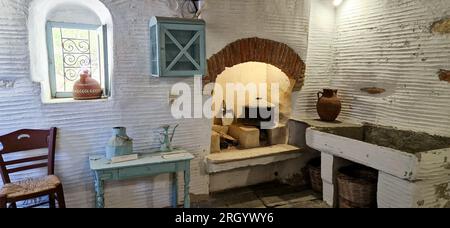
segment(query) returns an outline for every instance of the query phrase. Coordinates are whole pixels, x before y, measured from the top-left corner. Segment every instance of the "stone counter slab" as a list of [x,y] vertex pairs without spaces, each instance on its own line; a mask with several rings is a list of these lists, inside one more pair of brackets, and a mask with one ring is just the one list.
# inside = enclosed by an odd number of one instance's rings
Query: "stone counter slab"
[[380,170],[400,178],[412,180],[415,179],[416,172],[416,168],[418,165],[418,159],[415,155],[406,153],[389,148],[386,148],[366,143],[361,141],[331,134],[322,132],[314,128],[307,129],[306,137],[307,145],[321,152],[346,159],[375,169]]
[[[408,151],[402,151],[400,146],[396,145],[391,148],[373,144],[362,141],[364,137],[370,142],[372,136],[362,135],[358,138],[350,138],[345,136],[352,135],[357,135],[356,133],[346,132],[347,135],[338,135],[326,132],[322,129],[314,128],[308,128],[306,136],[308,146],[325,153],[352,161],[384,172],[402,179],[413,181],[418,180],[442,178],[442,176],[450,177],[450,165],[449,161],[450,155],[450,148],[443,148],[446,144],[433,143],[430,147],[430,151],[424,151],[427,146],[412,146],[412,141],[403,147]],[[422,145],[427,143],[419,141],[415,144]],[[382,141],[377,144],[387,143],[386,140]],[[393,148],[399,147],[397,150]]]

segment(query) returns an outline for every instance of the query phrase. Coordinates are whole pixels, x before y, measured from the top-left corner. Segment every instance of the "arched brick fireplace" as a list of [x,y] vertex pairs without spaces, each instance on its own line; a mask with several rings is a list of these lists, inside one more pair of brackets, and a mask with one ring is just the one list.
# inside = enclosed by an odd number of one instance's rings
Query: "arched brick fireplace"
[[204,79],[205,84],[216,81],[216,78],[228,67],[232,67],[238,64],[249,62],[260,62],[270,64],[280,69],[290,78],[292,83],[295,83],[292,91],[300,91],[304,83],[305,71],[305,63],[295,51],[286,44],[271,40],[254,37],[255,38],[247,38],[238,40],[228,45],[220,51],[209,58],[207,62],[208,66],[208,74]]
[[[305,63],[297,53],[287,45],[276,41],[254,37],[241,39],[229,44],[220,51],[208,59],[208,74],[204,79],[204,84],[212,83],[223,88],[225,83],[238,83],[245,84],[250,82],[261,85],[268,83],[278,83],[280,91],[277,101],[272,100],[271,93],[255,98],[259,101],[267,99],[267,102],[255,103],[250,102],[256,97],[248,93],[239,95],[233,90],[235,100],[240,99],[242,107],[233,106],[225,101],[225,109],[228,114],[231,108],[235,118],[215,118],[213,125],[211,137],[211,154],[207,156],[206,161],[207,171],[210,175],[210,190],[213,192],[231,188],[272,181],[280,177],[272,174],[280,167],[297,167],[298,158],[302,155],[302,149],[294,145],[289,145],[289,121],[291,113],[292,97],[292,91],[300,91],[303,85],[305,76]],[[276,110],[279,114],[278,118],[273,126],[266,128],[262,126],[260,117],[247,117],[247,111],[268,107],[271,111]],[[249,178],[240,179],[234,177],[240,172],[244,175],[248,173],[259,173]],[[293,169],[283,174],[283,178],[287,178],[297,174],[297,169]],[[235,113],[238,109],[245,109],[243,117]],[[218,95],[216,103],[223,104],[223,96]],[[220,90],[228,94],[227,88]]]

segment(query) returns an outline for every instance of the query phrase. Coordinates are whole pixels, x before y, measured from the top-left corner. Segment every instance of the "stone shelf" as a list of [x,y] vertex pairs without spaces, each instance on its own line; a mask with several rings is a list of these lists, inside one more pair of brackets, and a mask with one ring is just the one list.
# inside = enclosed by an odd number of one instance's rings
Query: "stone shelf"
[[205,160],[207,170],[209,174],[222,172],[235,169],[269,164],[288,160],[293,159],[300,157],[305,150],[301,148],[294,146],[285,144],[281,144],[268,147],[264,147],[251,149],[241,150],[236,149],[234,150],[229,150],[207,156]]

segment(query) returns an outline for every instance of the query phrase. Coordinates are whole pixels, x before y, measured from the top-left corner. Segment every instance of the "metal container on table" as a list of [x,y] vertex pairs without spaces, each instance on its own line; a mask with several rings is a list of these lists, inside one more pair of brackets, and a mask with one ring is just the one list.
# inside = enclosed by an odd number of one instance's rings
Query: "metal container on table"
[[113,134],[108,143],[106,146],[106,158],[110,160],[114,157],[129,155],[133,153],[133,141],[126,133],[126,128],[124,127],[117,127],[113,128]]

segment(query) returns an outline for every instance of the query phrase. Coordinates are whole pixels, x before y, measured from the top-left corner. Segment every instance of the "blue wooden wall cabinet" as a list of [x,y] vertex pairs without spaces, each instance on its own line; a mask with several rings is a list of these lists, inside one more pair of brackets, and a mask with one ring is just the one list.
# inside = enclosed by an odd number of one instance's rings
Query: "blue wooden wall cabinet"
[[197,75],[205,75],[206,62],[205,39],[205,21],[196,19],[169,18],[161,17],[154,17],[150,20],[151,74],[156,77],[185,77]]

